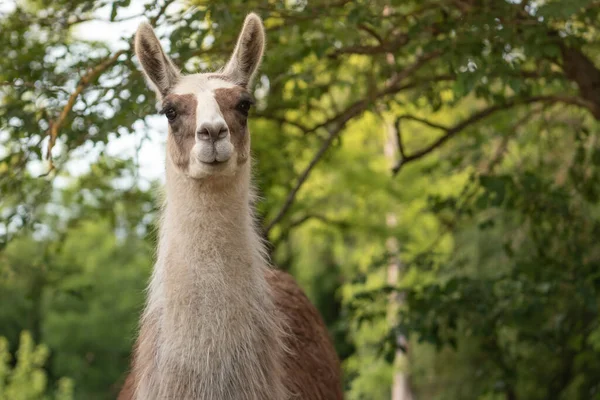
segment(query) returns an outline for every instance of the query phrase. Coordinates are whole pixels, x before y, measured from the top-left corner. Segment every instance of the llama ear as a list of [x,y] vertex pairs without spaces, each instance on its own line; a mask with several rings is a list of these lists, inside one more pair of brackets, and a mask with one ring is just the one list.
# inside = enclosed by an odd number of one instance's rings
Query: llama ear
[[149,82],[152,89],[156,92],[159,97],[164,97],[175,85],[180,78],[180,72],[171,60],[165,53],[150,24],[144,22],[140,24],[135,36],[135,53]]
[[223,73],[231,78],[236,83],[247,88],[252,82],[252,80],[261,62],[264,50],[265,36],[263,25],[259,16],[254,13],[250,13],[246,18],[235,48],[231,57],[227,64],[224,68]]

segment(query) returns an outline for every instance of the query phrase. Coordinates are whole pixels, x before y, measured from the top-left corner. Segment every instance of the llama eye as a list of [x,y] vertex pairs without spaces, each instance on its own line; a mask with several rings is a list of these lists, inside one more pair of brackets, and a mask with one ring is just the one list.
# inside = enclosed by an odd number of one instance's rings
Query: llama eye
[[173,121],[177,116],[177,113],[175,109],[173,108],[168,108],[165,112],[165,114],[167,118],[169,121]]
[[248,100],[242,100],[237,104],[236,109],[239,111],[244,115],[247,116],[252,104],[252,102]]

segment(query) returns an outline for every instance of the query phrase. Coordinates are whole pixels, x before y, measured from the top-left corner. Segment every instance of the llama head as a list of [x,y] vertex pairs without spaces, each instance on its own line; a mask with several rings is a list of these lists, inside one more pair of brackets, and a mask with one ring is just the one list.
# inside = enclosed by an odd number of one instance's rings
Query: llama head
[[150,25],[145,23],[139,26],[135,39],[135,51],[150,86],[156,92],[162,108],[161,112],[168,119],[169,127],[167,142],[167,157],[178,172],[194,179],[203,179],[213,176],[232,176],[243,165],[248,162],[250,151],[250,139],[247,124],[248,113],[253,101],[249,89],[257,69],[262,59],[264,44],[264,29],[259,17],[252,13],[247,16],[232,55],[225,67],[220,72],[188,75],[181,74],[162,48]]

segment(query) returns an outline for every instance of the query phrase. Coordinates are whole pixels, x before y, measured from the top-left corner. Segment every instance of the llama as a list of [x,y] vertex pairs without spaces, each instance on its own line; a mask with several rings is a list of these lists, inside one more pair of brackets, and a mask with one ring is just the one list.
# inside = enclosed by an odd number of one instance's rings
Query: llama
[[342,399],[340,364],[331,340],[320,315],[290,275],[271,268],[268,264],[262,242],[255,228],[252,207],[250,136],[247,123],[248,113],[253,101],[249,89],[263,55],[265,36],[261,19],[255,14],[249,14],[246,18],[233,53],[223,70],[214,73],[183,75],[164,52],[150,25],[142,22],[135,36],[135,51],[150,86],[156,93],[169,125],[166,161],[166,193],[159,230],[157,258],[149,286],[146,307],[141,318],[139,337],[133,351],[131,371],[119,396],[120,400],[185,400],[189,399],[224,400]]

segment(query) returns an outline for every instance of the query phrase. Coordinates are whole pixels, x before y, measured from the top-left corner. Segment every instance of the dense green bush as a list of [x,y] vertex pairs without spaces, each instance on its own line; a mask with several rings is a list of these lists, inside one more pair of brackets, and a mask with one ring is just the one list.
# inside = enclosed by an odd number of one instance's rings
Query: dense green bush
[[13,365],[7,339],[0,336],[0,399],[5,400],[73,400],[73,381],[68,378],[60,378],[55,385],[48,382],[48,377],[44,367],[49,355],[49,349],[44,345],[36,345],[33,341],[31,334],[26,331],[21,333],[16,362]]

